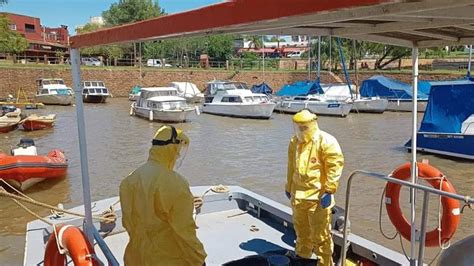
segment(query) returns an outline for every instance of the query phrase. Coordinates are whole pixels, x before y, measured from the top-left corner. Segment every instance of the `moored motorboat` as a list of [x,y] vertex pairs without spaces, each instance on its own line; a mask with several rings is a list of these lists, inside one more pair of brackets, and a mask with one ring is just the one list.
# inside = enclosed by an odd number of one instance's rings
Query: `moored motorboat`
[[62,178],[66,176],[68,165],[67,160],[63,152],[58,149],[51,150],[46,156],[37,155],[37,151],[33,140],[29,139],[22,139],[16,148],[12,149],[12,155],[0,153],[0,177],[5,181],[14,187],[23,191],[29,188],[35,184],[44,180],[52,180]]
[[92,103],[105,103],[107,98],[110,96],[109,90],[105,87],[105,85],[103,81],[84,81],[83,84],[82,96],[83,102]]
[[47,105],[71,105],[74,98],[74,93],[71,88],[67,87],[62,79],[38,79],[37,82],[38,90],[36,96],[37,101]]
[[27,131],[31,131],[44,129],[53,127],[55,122],[56,116],[55,114],[52,114],[40,116],[33,114],[25,118],[21,123],[22,127]]
[[131,105],[130,115],[134,115],[148,119],[151,121],[174,122],[172,123],[185,122],[190,119],[190,116],[195,112],[199,114],[197,107],[193,107],[187,104],[186,100],[184,98],[177,96],[177,89],[170,87],[154,87],[150,88],[142,88],[138,100]]
[[310,95],[306,96],[301,96],[291,97],[278,101],[275,111],[285,113],[295,114],[303,109],[308,109],[312,112],[319,115],[334,116],[346,117],[350,112],[352,108],[352,102],[350,101],[344,102],[342,101],[326,99],[327,98],[315,95]]
[[0,117],[0,133],[7,133],[17,128],[21,120],[21,109],[17,108],[16,107],[15,111],[6,113],[4,116]]
[[211,114],[224,116],[245,118],[264,119],[269,119],[271,116],[276,104],[269,99],[265,94],[254,93],[246,87],[246,84],[241,82],[221,81],[213,81],[208,83],[205,95],[205,102],[203,106],[203,112]]

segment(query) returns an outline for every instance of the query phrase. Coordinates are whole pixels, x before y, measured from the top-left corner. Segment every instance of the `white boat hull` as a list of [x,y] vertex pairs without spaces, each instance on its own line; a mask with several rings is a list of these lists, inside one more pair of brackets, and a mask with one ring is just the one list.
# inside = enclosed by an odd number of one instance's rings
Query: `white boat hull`
[[74,96],[72,95],[36,95],[36,101],[48,105],[71,105],[73,100],[74,100]]
[[285,101],[287,100],[279,102],[275,108],[275,111],[286,113],[290,113],[293,114],[298,112],[305,108],[310,110],[310,111],[319,115],[338,116],[344,117],[348,115],[352,108],[352,103],[339,102],[337,103],[328,102],[306,101]]
[[[389,100],[388,104],[387,111],[402,112],[412,112],[413,106],[413,104],[411,100],[406,101],[398,100]],[[418,112],[425,112],[428,101],[419,101],[418,100],[417,105]]]
[[256,104],[234,103],[205,103],[202,109],[203,113],[207,113],[217,115],[246,118],[265,119],[270,118],[276,105],[275,103],[262,103]]
[[193,108],[191,108],[180,110],[153,110],[152,116],[150,116],[150,108],[145,108],[137,107],[132,105],[132,114],[144,118],[154,121],[169,122],[177,123],[181,122],[185,122],[189,120],[191,115],[197,111]]
[[386,99],[367,99],[361,98],[363,99],[358,99],[354,100],[352,110],[352,112],[377,113],[382,113],[387,109],[388,105],[388,100]]

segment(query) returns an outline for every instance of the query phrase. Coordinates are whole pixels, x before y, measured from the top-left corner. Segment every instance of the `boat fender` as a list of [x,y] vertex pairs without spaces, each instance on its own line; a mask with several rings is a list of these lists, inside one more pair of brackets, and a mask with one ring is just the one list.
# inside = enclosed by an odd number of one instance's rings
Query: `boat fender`
[[[426,233],[426,237],[425,246],[432,247],[441,245],[449,241],[453,236],[460,221],[460,202],[454,199],[445,197],[441,197],[441,202],[443,209],[440,227],[432,230]],[[389,218],[398,231],[405,239],[410,240],[411,232],[411,226],[403,214],[399,203],[400,195],[401,185],[394,183],[388,182],[385,188],[386,194],[385,203]],[[454,187],[440,171],[434,167],[426,163],[417,163],[419,178],[423,179],[429,183],[434,188],[440,189],[444,191],[456,194]],[[393,171],[392,176],[398,179],[407,181],[411,176],[411,163],[405,163]]]
[[132,104],[130,107],[130,111],[129,112],[130,116],[133,116],[134,114],[134,108]]
[[66,265],[66,253],[70,256],[75,266],[97,266],[101,263],[96,259],[96,255],[94,249],[87,239],[87,238],[84,234],[78,227],[70,225],[59,225],[54,228],[55,231],[51,234],[46,246],[44,258],[44,266],[51,266]]
[[200,115],[200,111],[198,106],[195,106],[195,111],[198,116]]
[[149,113],[149,120],[152,121],[153,121],[153,110],[150,110]]

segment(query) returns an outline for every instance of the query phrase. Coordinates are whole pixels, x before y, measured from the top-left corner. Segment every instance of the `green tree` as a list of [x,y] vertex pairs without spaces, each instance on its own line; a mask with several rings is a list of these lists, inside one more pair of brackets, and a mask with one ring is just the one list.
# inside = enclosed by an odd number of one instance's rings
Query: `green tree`
[[143,20],[160,16],[166,13],[159,7],[158,1],[148,0],[119,0],[119,3],[113,3],[108,10],[102,13],[107,25],[111,26],[115,26],[124,24]]
[[0,16],[0,52],[11,53],[15,55],[14,60],[16,63],[16,55],[25,51],[28,47],[28,41],[21,35],[11,30],[9,26],[11,23],[9,19],[5,16]]

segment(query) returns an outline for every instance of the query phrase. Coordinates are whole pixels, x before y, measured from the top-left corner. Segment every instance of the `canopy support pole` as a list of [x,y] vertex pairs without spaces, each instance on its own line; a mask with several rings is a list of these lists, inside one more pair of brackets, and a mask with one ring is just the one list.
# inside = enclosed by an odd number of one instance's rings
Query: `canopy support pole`
[[308,80],[311,80],[311,38],[308,34],[307,38],[308,44],[307,43],[308,53]]
[[469,58],[467,70],[467,77],[470,78],[471,76],[471,72],[472,56],[472,45],[469,45]]
[[[412,145],[411,178],[411,183],[415,185],[418,172],[417,165],[417,117],[418,113],[417,106],[418,82],[418,77],[419,73],[418,64],[419,63],[418,56],[418,47],[414,46],[412,50],[413,86],[413,96],[412,101],[413,105],[412,116]],[[416,239],[416,231],[415,214],[416,216],[415,194],[416,192],[414,188],[410,188],[410,198],[411,208],[410,212],[411,236],[410,241],[411,245],[410,252],[410,265],[414,266],[416,261],[415,259]]]
[[264,83],[265,81],[265,50],[264,39],[264,35],[261,36],[262,44],[262,79]]
[[91,206],[91,201],[89,177],[88,165],[86,137],[84,113],[83,109],[80,64],[80,54],[78,49],[71,49],[71,60],[73,84],[73,88],[75,93],[76,110],[78,131],[79,143],[80,158],[82,178],[83,195],[83,199],[85,218],[83,230],[91,244],[93,244],[94,238],[92,228],[93,228]]
[[321,36],[318,36],[318,51],[317,68],[317,79],[320,83],[321,77]]

